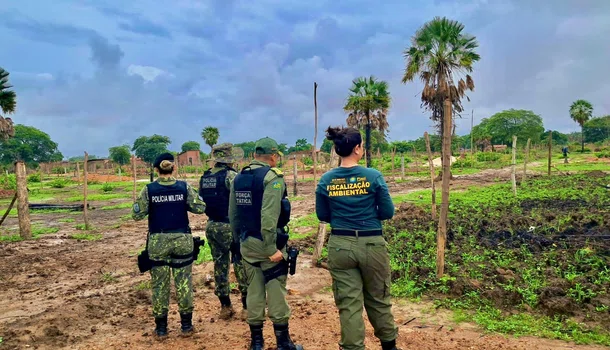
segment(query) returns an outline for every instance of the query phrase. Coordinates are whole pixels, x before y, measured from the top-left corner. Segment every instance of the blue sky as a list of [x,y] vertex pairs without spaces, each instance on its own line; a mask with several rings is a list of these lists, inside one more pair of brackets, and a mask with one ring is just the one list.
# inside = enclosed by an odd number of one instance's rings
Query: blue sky
[[[610,0],[563,0],[543,1],[521,0],[388,0],[377,3],[369,1],[293,0],[176,0],[165,2],[137,0],[125,1],[103,0],[0,0],[0,66],[8,70],[18,98],[17,112],[12,117],[15,122],[35,126],[50,134],[65,156],[81,155],[83,151],[106,156],[108,147],[132,142],[136,137],[155,133],[170,136],[175,151],[188,139],[203,143],[199,134],[204,126],[213,125],[220,129],[222,142],[241,142],[269,136],[292,145],[297,138],[313,139],[313,81],[318,82],[319,143],[326,125],[344,124],[346,116],[342,110],[352,78],[373,75],[389,82],[393,100],[389,119],[391,140],[414,139],[433,129],[427,114],[419,107],[420,82],[404,85],[400,82],[404,67],[403,52],[417,28],[435,16],[446,16],[463,22],[466,32],[478,37],[482,59],[474,67],[475,90],[463,107],[469,112],[474,109],[475,122],[507,108],[530,109],[542,116],[546,127],[566,132],[578,129],[568,114],[569,105],[580,97],[593,102],[595,115],[610,115],[610,82],[607,67],[610,57]],[[458,121],[458,134],[469,133],[470,117]]]

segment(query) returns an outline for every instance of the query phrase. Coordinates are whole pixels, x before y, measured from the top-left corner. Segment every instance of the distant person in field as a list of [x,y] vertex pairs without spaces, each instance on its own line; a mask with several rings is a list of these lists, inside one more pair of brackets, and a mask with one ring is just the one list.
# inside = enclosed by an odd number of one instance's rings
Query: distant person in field
[[385,181],[381,173],[375,169],[365,168],[358,164],[364,153],[360,132],[354,128],[329,128],[327,130],[327,139],[333,141],[336,153],[341,157],[341,165],[322,176],[316,190],[316,212],[319,220],[330,223],[332,229],[328,244],[328,261],[333,283],[333,291],[336,304],[339,310],[341,329],[340,347],[344,350],[364,350],[365,326],[362,315],[363,305],[383,350],[397,350],[396,343],[398,332],[391,309],[390,289],[391,275],[389,255],[382,233],[381,221],[392,218],[394,214],[394,206]]
[[219,299],[221,304],[220,319],[229,320],[235,313],[231,303],[229,277],[230,265],[232,261],[241,296],[242,306],[241,319],[245,321],[247,317],[247,307],[246,303],[247,293],[247,284],[239,250],[239,237],[234,237],[231,228],[228,213],[230,190],[231,183],[237,174],[232,165],[238,160],[233,153],[233,144],[226,143],[213,147],[212,154],[214,167],[204,172],[199,183],[199,194],[206,203],[206,214],[209,218],[206,228],[206,235],[214,262],[215,294]]
[[174,156],[168,153],[164,153],[157,157],[153,165],[159,176],[157,180],[144,187],[133,205],[132,216],[135,220],[141,220],[148,216],[148,223],[149,235],[147,241],[147,251],[154,266],[150,269],[152,289],[152,309],[156,325],[155,334],[162,337],[167,335],[167,325],[170,294],[171,275],[173,274],[181,323],[181,329],[183,333],[189,333],[193,331],[192,318],[193,307],[192,264],[194,260],[194,243],[189,224],[188,211],[197,214],[203,214],[206,208],[205,204],[196,191],[184,181],[178,181],[172,176],[174,169]]
[[564,163],[567,163],[568,161],[568,146],[564,146],[562,149],[562,151],[564,159]]

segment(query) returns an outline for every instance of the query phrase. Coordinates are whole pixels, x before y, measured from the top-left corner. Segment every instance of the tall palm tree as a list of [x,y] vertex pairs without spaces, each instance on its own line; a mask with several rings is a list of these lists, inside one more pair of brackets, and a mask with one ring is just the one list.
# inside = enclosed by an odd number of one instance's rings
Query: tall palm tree
[[591,103],[585,100],[580,99],[581,100],[574,101],[570,108],[570,114],[571,118],[581,126],[581,134],[582,134],[581,138],[582,152],[584,152],[584,125],[592,116],[593,111],[593,107]]
[[437,275],[440,279],[444,272],[444,252],[447,229],[447,222],[449,206],[449,189],[451,153],[452,111],[459,113],[463,111],[461,101],[467,90],[474,91],[474,81],[468,73],[472,72],[473,63],[479,60],[480,56],[474,50],[479,46],[475,37],[463,33],[464,25],[456,21],[445,18],[436,17],[419,28],[411,41],[411,47],[405,50],[404,55],[406,62],[405,72],[402,81],[405,84],[419,77],[424,84],[421,96],[422,106],[431,111],[431,119],[440,125],[441,134],[443,142],[442,163],[442,199],[437,240]]
[[203,129],[201,135],[206,144],[212,149],[213,147],[217,142],[219,138],[219,131],[216,127],[208,126]]
[[349,113],[347,120],[347,125],[359,128],[365,126],[365,146],[367,167],[370,167],[371,159],[371,129],[379,130],[385,137],[385,133],[388,129],[387,115],[391,100],[389,93],[389,88],[387,82],[378,80],[373,76],[368,78],[360,77],[354,80],[344,110]]
[[[8,79],[9,73],[0,67],[0,112],[4,113],[5,115],[14,113],[16,106],[16,95],[14,91],[9,90],[12,86],[8,84]],[[13,123],[11,118],[5,118],[2,116],[0,116],[0,140],[5,140],[13,136],[14,136],[14,128]]]

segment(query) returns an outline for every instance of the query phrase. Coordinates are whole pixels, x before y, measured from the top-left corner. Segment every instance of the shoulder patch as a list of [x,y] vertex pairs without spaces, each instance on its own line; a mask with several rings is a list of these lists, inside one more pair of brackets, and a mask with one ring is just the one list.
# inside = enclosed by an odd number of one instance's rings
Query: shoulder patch
[[275,189],[281,189],[281,187],[282,187],[280,182],[279,181],[275,181],[274,183],[273,181],[272,188]]
[[134,213],[139,213],[140,211],[140,207],[138,203],[134,203],[133,205],[133,209]]
[[283,177],[283,173],[279,168],[273,167],[269,169],[274,172],[277,176]]

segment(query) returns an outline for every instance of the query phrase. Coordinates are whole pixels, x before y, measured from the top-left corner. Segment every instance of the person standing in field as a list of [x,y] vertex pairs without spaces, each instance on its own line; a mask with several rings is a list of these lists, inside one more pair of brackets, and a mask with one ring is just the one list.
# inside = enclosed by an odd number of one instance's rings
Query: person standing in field
[[332,229],[328,244],[328,263],[333,282],[333,293],[339,312],[341,328],[341,338],[339,344],[343,350],[364,350],[365,327],[362,315],[363,305],[383,350],[396,350],[396,340],[398,332],[391,309],[390,289],[391,275],[389,256],[385,241],[382,235],[382,221],[392,218],[394,214],[394,206],[385,181],[381,173],[376,170],[357,165],[364,153],[360,131],[354,128],[336,128],[328,127],[326,137],[334,143],[335,150],[341,159],[341,166],[331,170],[322,176],[316,188],[316,213],[319,220],[330,223]]
[[283,174],[276,166],[282,154],[276,141],[270,138],[264,138],[256,141],[254,160],[239,173],[231,184],[229,207],[229,215],[233,234],[240,237],[242,260],[244,264],[248,286],[247,297],[248,315],[247,320],[251,333],[250,350],[264,350],[263,325],[265,318],[265,307],[269,312],[269,317],[273,324],[278,350],[303,350],[302,345],[295,345],[289,336],[289,327],[290,309],[286,300],[287,291],[286,286],[288,271],[286,245],[289,237],[283,230],[289,221],[290,209]]
[[219,299],[221,304],[220,319],[227,320],[233,316],[234,312],[230,297],[230,287],[229,280],[230,265],[232,261],[240,292],[243,307],[241,315],[242,321],[247,319],[247,286],[239,248],[239,237],[233,237],[228,214],[230,189],[231,183],[237,174],[233,167],[233,163],[237,161],[233,153],[233,144],[226,143],[213,147],[212,156],[215,163],[213,168],[207,170],[202,176],[199,183],[199,194],[206,204],[206,214],[208,218],[206,229],[206,235],[214,262],[215,294]]
[[149,235],[147,241],[148,254],[153,266],[150,271],[151,275],[152,295],[152,312],[156,322],[155,334],[162,337],[167,335],[167,322],[170,294],[171,274],[173,274],[179,311],[181,320],[181,329],[183,333],[189,333],[193,331],[192,319],[193,305],[192,266],[194,259],[194,243],[189,224],[188,213],[201,214],[205,212],[206,206],[195,190],[184,181],[178,181],[172,176],[174,169],[174,158],[172,154],[164,153],[157,157],[153,164],[154,169],[159,173],[159,177],[156,181],[146,185],[137,197],[132,209],[132,218],[138,222],[148,216],[148,223]]

